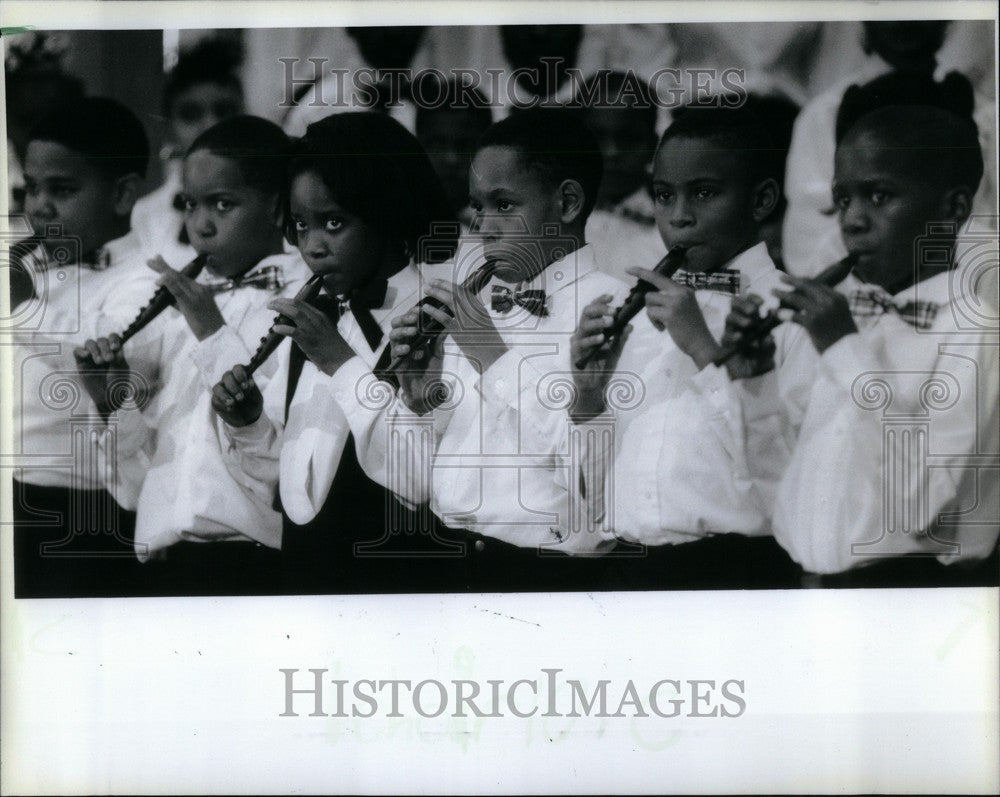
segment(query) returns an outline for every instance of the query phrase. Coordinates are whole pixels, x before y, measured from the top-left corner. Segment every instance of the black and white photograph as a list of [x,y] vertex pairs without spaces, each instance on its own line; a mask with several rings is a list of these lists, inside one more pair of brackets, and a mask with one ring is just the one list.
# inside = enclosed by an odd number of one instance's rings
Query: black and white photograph
[[[11,2],[2,24],[6,145],[1,324],[4,781],[16,793],[763,792],[993,792],[998,786],[997,588],[1000,584],[1000,344],[995,7],[987,3],[733,3],[711,12],[695,3],[207,3]],[[45,734],[66,756],[45,772]],[[904,752],[880,750],[882,735],[911,739]],[[400,739],[408,751],[396,768],[385,758]],[[789,743],[810,746],[797,769]],[[937,770],[929,753],[950,734]]]

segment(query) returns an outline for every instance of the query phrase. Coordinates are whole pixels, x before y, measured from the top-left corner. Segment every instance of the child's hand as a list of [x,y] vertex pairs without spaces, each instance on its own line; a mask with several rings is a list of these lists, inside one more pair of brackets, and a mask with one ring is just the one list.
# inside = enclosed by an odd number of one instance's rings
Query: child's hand
[[763,301],[759,296],[751,295],[734,297],[729,315],[727,316],[725,329],[722,340],[722,348],[736,347],[737,353],[726,362],[726,368],[731,380],[751,378],[766,373],[774,368],[775,345],[773,336],[769,334],[752,342],[746,341],[764,320],[759,311]]
[[325,374],[332,375],[348,360],[356,355],[344,340],[332,319],[319,309],[308,303],[300,300],[276,298],[269,302],[268,307],[286,316],[295,325],[275,324],[273,330],[294,340],[313,364]]
[[783,273],[782,280],[794,287],[791,291],[773,290],[774,295],[778,297],[783,305],[795,310],[792,320],[805,328],[818,352],[822,354],[828,348],[845,336],[857,332],[857,327],[851,314],[847,298],[833,289],[817,281],[798,278]]
[[225,373],[221,380],[212,389],[212,405],[217,414],[230,426],[241,427],[251,424],[259,418],[263,409],[263,397],[255,382],[247,374],[242,364]]
[[146,262],[149,267],[161,275],[157,283],[165,287],[176,299],[178,309],[184,316],[191,330],[199,341],[205,340],[223,326],[225,322],[215,302],[214,295],[210,288],[201,284],[173,269],[159,256]]
[[474,364],[478,363],[481,372],[485,372],[508,349],[488,313],[476,295],[461,285],[450,284],[444,280],[436,279],[430,283],[427,294],[445,305],[445,309],[425,305],[425,311],[442,324],[468,360]]
[[679,348],[692,359],[700,370],[711,363],[721,350],[708,328],[693,290],[679,285],[669,278],[646,269],[629,267],[626,272],[651,283],[659,290],[649,292],[646,296],[647,312],[654,326],[661,331],[666,330]]
[[[606,294],[599,297],[584,308],[578,326],[571,339],[571,357],[573,377],[577,391],[576,402],[571,414],[575,422],[586,422],[605,410],[604,392],[608,382],[616,367],[625,343],[632,329],[629,324],[611,345],[604,341],[604,331],[613,323],[613,312],[610,305],[613,296]],[[592,357],[583,369],[577,368],[576,363],[588,356]]]
[[[110,336],[87,340],[83,346],[74,348],[74,353],[77,369],[85,388],[104,419],[120,407],[120,399],[129,394],[129,390],[116,388],[125,388],[125,381],[132,376],[125,358],[120,337],[116,333]],[[132,395],[137,394],[133,386]]]
[[414,339],[418,336],[419,308],[415,307],[402,315],[392,319],[390,335],[391,356],[393,360],[402,357],[407,358],[397,374],[400,382],[402,400],[411,411],[424,415],[435,407],[434,397],[440,396],[443,400],[443,394],[430,388],[441,383],[443,361],[439,350],[440,340],[427,348],[413,348]]

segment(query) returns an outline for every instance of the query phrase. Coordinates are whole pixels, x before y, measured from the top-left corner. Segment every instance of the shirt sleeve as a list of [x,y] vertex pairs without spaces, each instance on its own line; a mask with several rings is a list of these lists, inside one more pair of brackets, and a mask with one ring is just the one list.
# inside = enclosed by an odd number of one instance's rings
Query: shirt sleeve
[[98,454],[100,471],[103,475],[106,488],[123,508],[132,511],[136,510],[144,479],[151,465],[156,443],[156,430],[151,420],[133,404],[109,415],[106,429],[98,439]]
[[256,421],[243,427],[232,427],[217,417],[217,422],[222,432],[220,439],[225,441],[223,456],[227,471],[239,484],[265,502],[273,502],[279,481],[280,427],[263,411]]
[[370,478],[393,492],[406,505],[412,508],[430,501],[430,483],[433,458],[442,428],[442,419],[436,418],[433,412],[421,417],[409,409],[392,386],[376,377],[361,357],[356,356],[344,364],[330,379],[332,394],[346,417],[355,442],[357,456],[362,468]]
[[885,318],[882,338],[856,334],[841,339],[820,357],[820,369],[793,458],[779,488],[774,523],[774,536],[807,571],[833,574],[891,557],[909,554],[935,556],[945,563],[988,555],[998,536],[996,519],[982,523],[980,507],[996,503],[995,477],[977,469],[977,454],[995,450],[997,403],[997,345],[980,336],[922,336],[897,318]]

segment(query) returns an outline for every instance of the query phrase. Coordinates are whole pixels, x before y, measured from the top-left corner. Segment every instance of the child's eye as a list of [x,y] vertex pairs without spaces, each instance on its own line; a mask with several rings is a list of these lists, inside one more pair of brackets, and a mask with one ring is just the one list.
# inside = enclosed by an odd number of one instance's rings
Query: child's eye
[[472,210],[476,213],[481,213],[483,209],[481,204],[474,200],[470,200],[469,205]]
[[335,218],[331,218],[326,221],[325,227],[326,231],[331,232],[336,232],[340,230],[343,226],[343,222],[339,219]]
[[879,206],[885,203],[890,198],[890,194],[885,191],[873,191],[870,198],[873,205],[875,206]]
[[215,202],[215,209],[217,212],[224,213],[230,210],[234,205],[233,201],[226,199],[220,199]]
[[845,195],[835,195],[833,198],[833,206],[839,211],[846,211],[850,203],[849,197]]
[[70,186],[56,186],[52,192],[55,197],[62,198],[66,198],[72,196],[77,192],[75,187]]
[[295,219],[297,220],[293,220],[294,231],[298,234],[304,233],[308,227],[306,223],[300,220]]
[[673,197],[673,192],[666,190],[661,189],[653,191],[654,201],[657,203],[663,205],[667,204]]
[[181,207],[184,212],[193,212],[196,203],[190,198],[184,197],[181,201]]
[[694,195],[696,199],[703,200],[712,199],[716,194],[716,190],[709,188],[701,188],[696,191]]
[[506,200],[497,200],[497,210],[500,212],[506,212],[512,209],[513,205],[510,201]]

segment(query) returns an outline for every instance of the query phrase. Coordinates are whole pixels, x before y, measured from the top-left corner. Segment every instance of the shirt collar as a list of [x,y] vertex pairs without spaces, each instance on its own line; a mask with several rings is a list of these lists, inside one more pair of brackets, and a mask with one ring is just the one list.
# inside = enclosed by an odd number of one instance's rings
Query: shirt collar
[[420,271],[417,265],[411,261],[407,266],[389,278],[386,294],[382,307],[372,309],[372,315],[380,324],[388,316],[408,297],[413,297],[413,304],[416,303],[421,284],[421,278]]
[[520,289],[531,290],[541,289],[546,291],[546,295],[550,296],[560,290],[572,285],[585,275],[596,270],[596,263],[593,245],[587,244],[554,261],[528,283],[518,286]]
[[[951,304],[965,296],[971,283],[967,267],[959,266],[946,272],[942,272],[912,285],[890,296],[894,304],[900,306],[912,301],[932,302],[940,306]],[[886,293],[884,289],[875,284],[862,281],[852,273],[837,288],[842,292],[848,294],[858,291],[869,291]]]
[[740,293],[745,294],[753,290],[755,285],[765,280],[773,281],[776,269],[768,253],[765,242],[760,242],[739,254],[725,265],[725,269],[738,271],[741,275],[740,286]]

